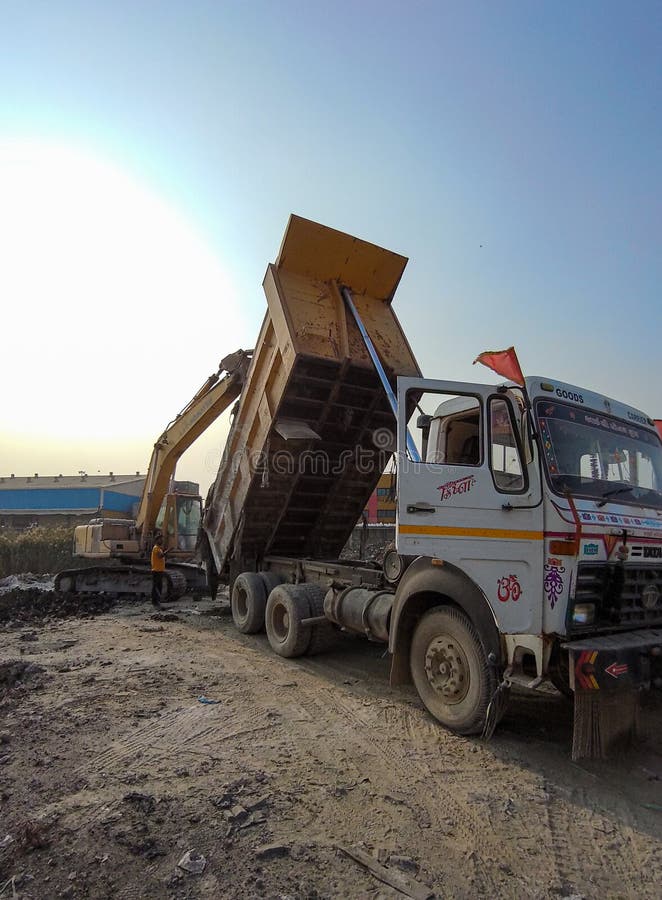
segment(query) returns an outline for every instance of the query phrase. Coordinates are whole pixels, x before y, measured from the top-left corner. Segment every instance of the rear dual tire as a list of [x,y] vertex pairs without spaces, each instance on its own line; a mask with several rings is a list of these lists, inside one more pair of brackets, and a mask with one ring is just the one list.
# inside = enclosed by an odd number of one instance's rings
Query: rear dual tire
[[286,658],[293,658],[303,655],[308,648],[313,630],[310,625],[305,625],[301,622],[310,617],[310,608],[307,585],[297,585],[285,584],[277,587],[270,593],[267,603],[266,616],[266,631],[269,642],[273,650],[279,655]]
[[272,590],[281,583],[282,579],[276,574],[272,572],[262,572],[258,573],[246,572],[237,577],[233,585],[231,597],[231,608],[234,624],[240,632],[247,634],[258,633],[265,630],[265,616],[268,597]]
[[247,571],[236,578],[232,588],[231,607],[233,620],[238,630],[246,635],[266,630],[270,644],[278,655],[288,658],[323,652],[332,644],[336,631],[329,622],[321,622],[314,625],[302,624],[304,620],[324,616],[324,590],[317,584],[283,584],[280,576],[272,572],[251,573]]
[[333,635],[333,627],[325,622],[314,625],[304,625],[303,620],[323,616],[324,590],[317,584],[284,584],[275,588],[269,596],[266,613],[266,631],[272,649],[280,656],[289,658],[318,653],[327,648]]
[[263,630],[267,596],[265,584],[257,573],[243,573],[236,578],[233,585],[231,597],[231,610],[234,623],[238,630],[245,634],[257,633]]

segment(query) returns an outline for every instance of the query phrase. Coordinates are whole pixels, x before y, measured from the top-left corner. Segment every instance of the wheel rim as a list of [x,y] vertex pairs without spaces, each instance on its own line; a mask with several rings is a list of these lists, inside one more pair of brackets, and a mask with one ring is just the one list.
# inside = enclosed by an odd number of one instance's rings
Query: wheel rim
[[278,641],[285,642],[289,632],[290,620],[289,613],[283,604],[278,604],[273,608],[272,621],[272,630]]
[[246,591],[240,588],[239,587],[236,591],[235,607],[238,617],[242,620],[246,618],[248,614],[247,595]]
[[438,636],[429,643],[425,656],[425,671],[429,684],[442,698],[445,703],[452,705],[459,703],[466,697],[469,687],[469,666],[465,653],[457,641],[449,635],[444,634]]

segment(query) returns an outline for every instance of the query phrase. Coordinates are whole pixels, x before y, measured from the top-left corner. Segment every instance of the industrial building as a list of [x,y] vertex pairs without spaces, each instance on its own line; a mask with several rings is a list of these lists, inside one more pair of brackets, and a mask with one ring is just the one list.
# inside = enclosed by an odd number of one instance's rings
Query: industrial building
[[113,473],[92,475],[83,472],[73,476],[60,475],[0,476],[0,528],[24,529],[38,525],[57,525],[72,526],[86,522],[92,517],[106,517],[131,518],[135,515],[146,477],[137,472],[133,475],[117,475]]
[[395,477],[391,474],[383,474],[380,478],[377,486],[370,497],[364,511],[364,516],[368,524],[382,524],[395,525],[396,515],[395,484]]

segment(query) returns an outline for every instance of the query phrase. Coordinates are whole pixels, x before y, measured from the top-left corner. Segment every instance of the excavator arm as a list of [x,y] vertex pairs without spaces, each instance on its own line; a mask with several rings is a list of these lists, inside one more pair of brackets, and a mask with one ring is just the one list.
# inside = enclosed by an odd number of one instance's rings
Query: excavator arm
[[163,500],[166,495],[179,458],[195,441],[240,395],[253,351],[239,350],[221,360],[218,372],[210,376],[185,407],[167,427],[155,444],[151,457],[136,520],[136,529],[140,535],[140,544],[144,546],[154,528]]

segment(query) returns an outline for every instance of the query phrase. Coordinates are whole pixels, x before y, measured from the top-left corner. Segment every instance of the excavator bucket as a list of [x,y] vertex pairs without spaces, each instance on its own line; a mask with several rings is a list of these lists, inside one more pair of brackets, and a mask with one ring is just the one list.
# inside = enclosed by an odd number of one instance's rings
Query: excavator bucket
[[393,388],[398,375],[420,375],[418,365],[390,304],[407,262],[405,257],[297,216],[291,215],[276,263],[269,265],[263,282],[268,308],[215,483],[207,499],[204,526],[218,572],[243,571],[268,555],[337,559],[389,458],[384,435],[395,432],[395,422],[385,392],[355,321],[347,311],[340,288],[347,286]]

